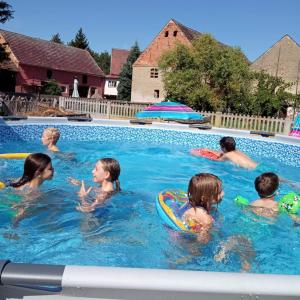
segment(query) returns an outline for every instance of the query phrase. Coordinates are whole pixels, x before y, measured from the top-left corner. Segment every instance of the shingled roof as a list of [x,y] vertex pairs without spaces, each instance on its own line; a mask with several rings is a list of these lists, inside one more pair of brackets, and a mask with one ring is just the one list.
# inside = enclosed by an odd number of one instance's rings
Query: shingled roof
[[116,75],[118,76],[120,74],[123,64],[126,62],[130,51],[129,50],[121,49],[112,49],[111,58],[111,64],[110,71],[110,75]]
[[171,19],[182,31],[189,40],[191,41],[201,36],[203,34],[199,32],[184,25],[173,19]]
[[0,33],[8,44],[11,50],[19,62],[20,63],[26,65],[37,66],[55,70],[66,71],[76,73],[87,74],[97,76],[105,76],[103,72],[92,57],[88,51],[81,49],[36,38],[31,37],[16,33],[7,31],[1,29]]

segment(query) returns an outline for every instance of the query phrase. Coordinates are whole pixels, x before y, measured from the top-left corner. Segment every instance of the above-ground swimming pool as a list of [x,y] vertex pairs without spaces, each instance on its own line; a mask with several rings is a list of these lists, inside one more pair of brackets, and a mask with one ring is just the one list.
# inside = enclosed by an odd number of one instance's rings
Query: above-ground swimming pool
[[[253,244],[253,250],[243,246],[238,250],[249,255],[251,264],[250,272],[274,274],[300,274],[300,227],[286,215],[281,215],[275,220],[265,219],[237,206],[232,200],[239,194],[252,200],[258,199],[253,184],[255,178],[264,171],[272,171],[294,183],[300,183],[300,145],[263,139],[252,139],[236,136],[237,146],[258,162],[265,164],[261,170],[244,170],[228,163],[215,162],[189,155],[189,149],[205,147],[218,150],[218,142],[222,134],[201,132],[178,126],[179,130],[138,126],[134,127],[117,125],[66,123],[55,124],[44,121],[44,124],[13,123],[0,125],[0,153],[19,152],[47,152],[39,140],[45,127],[57,127],[61,132],[61,138],[58,144],[63,154],[51,154],[55,171],[54,178],[42,185],[40,194],[36,200],[28,203],[26,217],[14,225],[7,209],[2,207],[0,211],[0,236],[1,258],[9,259],[15,262],[82,265],[189,270],[236,272],[241,271],[241,259],[237,251],[231,252],[223,262],[215,262],[214,257],[220,249],[220,244],[233,236],[243,236]],[[188,181],[195,174],[201,172],[213,173],[222,179],[225,195],[219,207],[211,240],[206,246],[199,243],[195,235],[173,231],[165,225],[156,212],[155,201],[157,194],[162,190],[176,188],[187,190]],[[117,159],[121,166],[121,192],[110,199],[93,213],[83,213],[76,210],[78,187],[69,184],[67,177],[74,177],[84,181],[88,184],[93,184],[91,172],[96,161],[103,157],[112,157]],[[0,180],[22,176],[23,160],[0,160]],[[283,195],[292,190],[300,194],[300,190],[283,183],[278,192]],[[13,191],[5,189],[0,191],[1,201],[9,201],[13,196]]]

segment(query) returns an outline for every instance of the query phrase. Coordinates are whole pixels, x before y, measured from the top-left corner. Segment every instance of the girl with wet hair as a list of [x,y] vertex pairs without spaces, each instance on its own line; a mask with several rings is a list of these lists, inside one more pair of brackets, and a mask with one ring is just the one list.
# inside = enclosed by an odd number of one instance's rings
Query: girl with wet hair
[[[121,169],[118,161],[112,158],[101,158],[96,164],[92,172],[93,176],[93,181],[99,184],[101,188],[96,188],[90,187],[86,190],[84,182],[82,180],[81,187],[79,193],[80,201],[80,205],[76,208],[83,212],[89,212],[94,211],[97,207],[105,202],[105,200],[115,193],[121,191],[119,179]],[[96,198],[91,204],[86,199],[93,189],[96,194]]]
[[24,169],[22,177],[18,180],[9,184],[10,187],[16,188],[21,190],[25,188],[34,189],[38,187],[46,180],[51,180],[54,174],[54,170],[52,166],[51,159],[48,155],[41,153],[34,153],[29,155],[26,159],[24,163]]
[[220,179],[216,176],[212,174],[206,173],[200,173],[193,176],[189,182],[188,191],[188,197],[191,207],[184,213],[182,218],[185,222],[192,230],[200,233],[199,238],[201,242],[206,243],[210,240],[209,231],[214,221],[213,217],[211,216],[211,212],[214,206],[221,202],[222,198],[224,194],[222,187],[222,183]]

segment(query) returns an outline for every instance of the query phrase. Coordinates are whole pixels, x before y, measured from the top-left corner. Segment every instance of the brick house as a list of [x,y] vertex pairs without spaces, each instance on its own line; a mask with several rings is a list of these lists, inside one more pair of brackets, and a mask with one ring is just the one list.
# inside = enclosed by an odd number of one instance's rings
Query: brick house
[[67,96],[72,95],[74,76],[76,76],[79,82],[78,90],[81,97],[87,97],[88,94],[92,94],[97,90],[98,94],[103,95],[105,76],[103,72],[92,57],[88,51],[73,47],[23,35],[3,30],[0,30],[0,43],[9,55],[9,61],[0,64],[0,91],[30,93],[38,93],[43,84],[53,79],[57,81],[61,88],[63,96]]
[[119,83],[119,79],[121,70],[123,65],[127,60],[130,51],[129,50],[121,49],[112,49],[111,58],[110,70],[110,74],[106,75],[105,85],[104,90],[104,94],[105,98],[110,99],[116,99],[117,97],[117,87]]
[[149,102],[156,103],[164,100],[165,94],[162,79],[158,67],[158,63],[159,59],[164,52],[172,49],[179,42],[188,46],[192,46],[192,41],[196,38],[200,37],[201,33],[183,25],[173,19],[172,18],[151,43],[141,54],[133,65],[132,89],[131,96],[131,102]]
[[297,83],[300,77],[300,45],[292,39],[289,35],[285,35],[270,48],[254,61],[251,65],[251,70],[264,71],[269,74],[276,77],[281,77],[287,82],[292,82],[295,84],[288,91],[294,94],[299,93],[299,87]]

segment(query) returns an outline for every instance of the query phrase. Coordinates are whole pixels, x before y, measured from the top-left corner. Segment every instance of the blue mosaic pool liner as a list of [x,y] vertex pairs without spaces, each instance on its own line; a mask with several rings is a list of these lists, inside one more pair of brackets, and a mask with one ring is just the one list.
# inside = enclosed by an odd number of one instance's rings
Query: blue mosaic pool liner
[[[59,129],[61,133],[61,139],[65,140],[80,141],[104,141],[108,140],[119,141],[146,142],[165,144],[174,144],[183,145],[191,148],[204,148],[219,149],[219,141],[222,135],[210,134],[204,134],[200,132],[193,132],[148,128],[138,128],[111,126],[106,126],[54,125],[29,125],[0,125],[0,143],[19,140],[27,141],[40,139],[44,129],[48,127],[55,127]],[[253,154],[270,159],[274,158],[288,165],[300,167],[300,146],[286,144],[282,143],[249,139],[249,138],[236,137],[237,146],[240,150],[244,151],[249,155]]]

